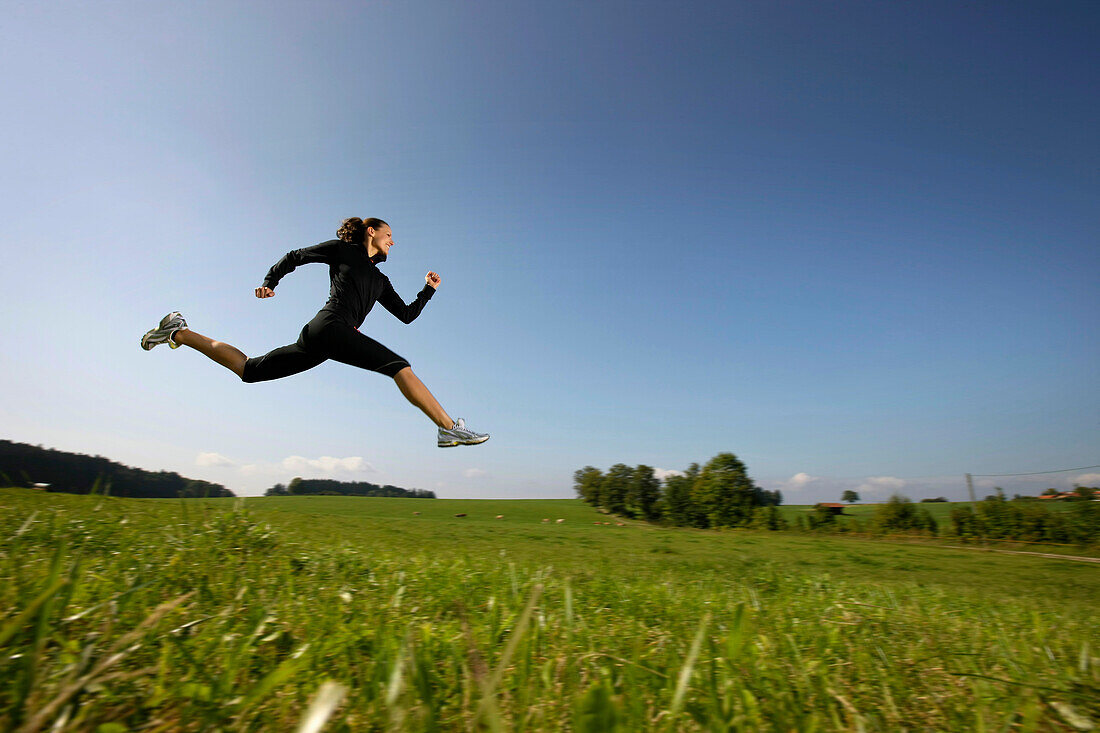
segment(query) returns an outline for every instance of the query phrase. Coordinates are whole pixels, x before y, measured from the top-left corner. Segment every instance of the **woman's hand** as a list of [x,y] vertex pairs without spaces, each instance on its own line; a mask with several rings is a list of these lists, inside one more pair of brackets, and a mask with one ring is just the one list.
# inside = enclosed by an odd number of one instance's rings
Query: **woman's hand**
[[429,271],[425,277],[426,283],[436,289],[441,285],[442,281],[441,277],[435,272]]
[[261,286],[255,289],[255,294],[257,298],[266,298],[274,296],[274,291],[270,288]]

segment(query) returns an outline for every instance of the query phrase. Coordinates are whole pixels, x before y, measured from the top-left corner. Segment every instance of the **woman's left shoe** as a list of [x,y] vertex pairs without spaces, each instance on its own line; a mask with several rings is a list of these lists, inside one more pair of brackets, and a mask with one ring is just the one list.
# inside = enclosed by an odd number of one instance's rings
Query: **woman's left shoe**
[[460,445],[473,445],[482,443],[489,439],[489,434],[483,434],[467,429],[462,418],[458,418],[454,425],[451,429],[438,428],[437,447],[452,447]]
[[187,323],[179,312],[172,312],[162,318],[158,327],[150,330],[141,338],[141,345],[144,350],[150,350],[158,344],[167,343],[172,350],[181,346],[171,338],[176,331],[187,327]]

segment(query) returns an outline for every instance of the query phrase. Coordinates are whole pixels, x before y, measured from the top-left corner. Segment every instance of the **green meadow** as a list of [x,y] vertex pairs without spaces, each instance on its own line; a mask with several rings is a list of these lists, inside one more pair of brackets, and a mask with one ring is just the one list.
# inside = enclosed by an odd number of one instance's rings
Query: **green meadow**
[[236,499],[144,500],[0,490],[0,728],[21,731],[543,731],[1074,731],[1100,726],[1100,565],[823,534],[666,528],[610,518],[577,500],[439,500],[313,496]]

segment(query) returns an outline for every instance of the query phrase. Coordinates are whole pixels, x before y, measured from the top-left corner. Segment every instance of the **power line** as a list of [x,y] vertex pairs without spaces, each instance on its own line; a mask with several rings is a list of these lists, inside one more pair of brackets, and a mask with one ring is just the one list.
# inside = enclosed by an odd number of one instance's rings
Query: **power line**
[[1089,466],[1074,468],[1062,469],[1051,471],[1024,473],[996,474],[968,474],[977,477],[996,477],[1019,476],[1025,476],[1064,472],[1068,472],[1096,468],[1100,468],[1100,465],[1095,465],[1093,466]]

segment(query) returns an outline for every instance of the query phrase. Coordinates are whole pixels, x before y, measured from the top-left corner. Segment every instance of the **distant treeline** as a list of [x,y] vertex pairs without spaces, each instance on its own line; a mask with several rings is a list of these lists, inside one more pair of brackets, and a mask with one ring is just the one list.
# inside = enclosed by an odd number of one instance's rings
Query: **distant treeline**
[[890,534],[915,534],[936,537],[952,537],[964,540],[996,540],[1074,544],[1085,546],[1100,544],[1100,501],[1091,500],[1100,494],[1096,488],[1078,486],[1074,491],[1082,497],[1067,507],[1052,508],[1049,504],[1033,497],[1017,496],[1011,500],[1006,500],[1002,488],[972,506],[968,503],[952,507],[949,514],[950,525],[943,526],[924,508],[902,495],[892,495],[887,502],[876,505],[869,518],[852,517],[841,523],[832,512],[822,506],[796,518],[793,528],[820,532]]
[[682,474],[667,475],[663,482],[655,476],[654,469],[646,465],[631,467],[620,463],[610,467],[606,473],[589,465],[574,473],[574,488],[580,499],[607,512],[669,525],[703,528],[749,526],[771,529],[783,529],[788,525],[776,508],[782,501],[781,492],[763,490],[748,476],[745,465],[733,453],[719,453],[702,468],[695,462]]
[[1072,503],[1068,509],[1051,510],[1046,504],[1030,497],[1007,500],[999,487],[996,495],[988,496],[973,509],[968,505],[951,508],[951,518],[953,533],[962,538],[1016,540],[1031,542],[1045,542],[1087,545],[1100,543],[1100,502],[1092,500],[1098,490],[1094,487],[1077,487],[1076,491],[1088,497]]
[[289,485],[277,484],[266,491],[264,496],[315,495],[340,495],[377,497],[436,498],[434,491],[415,489],[410,490],[390,485],[378,485],[368,482],[343,482],[326,479],[304,479],[296,477],[290,481]]
[[796,530],[850,532],[869,532],[875,534],[890,534],[897,533],[939,535],[939,525],[931,513],[925,508],[916,505],[907,497],[895,493],[886,502],[875,505],[873,513],[867,522],[852,516],[848,522],[840,523],[831,508],[818,504],[809,514],[796,516],[794,524]]
[[0,479],[9,485],[31,487],[35,484],[48,484],[47,491],[53,492],[83,494],[91,493],[93,489],[115,496],[142,498],[212,497],[233,497],[233,493],[220,484],[185,478],[174,472],[151,472],[118,463],[103,457],[72,453],[4,440],[0,440]]

